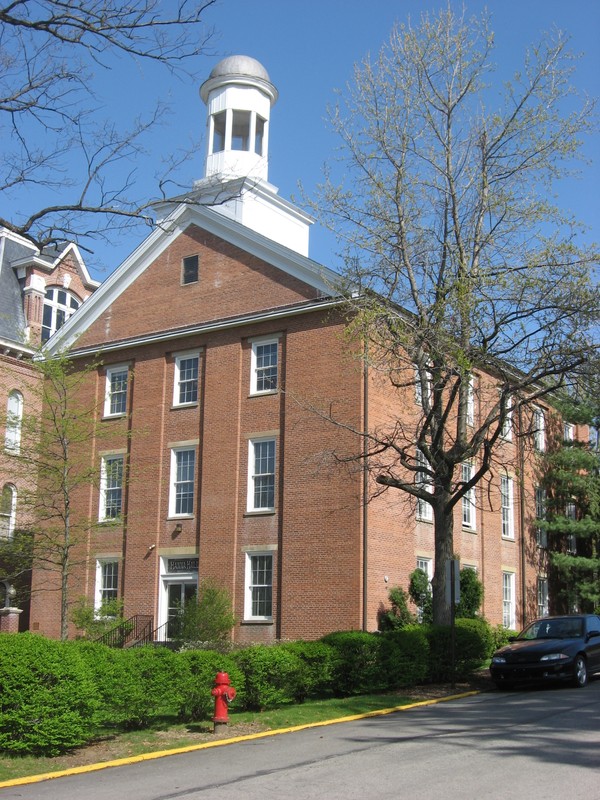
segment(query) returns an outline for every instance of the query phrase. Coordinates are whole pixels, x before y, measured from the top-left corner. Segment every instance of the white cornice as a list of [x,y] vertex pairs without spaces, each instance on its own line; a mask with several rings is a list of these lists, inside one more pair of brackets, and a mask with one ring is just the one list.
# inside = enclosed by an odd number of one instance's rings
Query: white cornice
[[50,354],[71,348],[88,327],[126,290],[187,227],[194,225],[255,256],[312,287],[325,296],[334,295],[339,276],[335,272],[206,207],[180,203],[100,286],[94,293],[49,341],[47,349]]

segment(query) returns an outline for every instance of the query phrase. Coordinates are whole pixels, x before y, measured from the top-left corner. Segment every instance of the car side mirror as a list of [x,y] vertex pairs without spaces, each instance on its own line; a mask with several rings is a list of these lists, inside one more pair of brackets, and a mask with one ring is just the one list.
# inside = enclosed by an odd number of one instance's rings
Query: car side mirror
[[594,630],[589,632],[588,631],[587,637],[586,637],[588,641],[592,638],[600,636],[600,631]]

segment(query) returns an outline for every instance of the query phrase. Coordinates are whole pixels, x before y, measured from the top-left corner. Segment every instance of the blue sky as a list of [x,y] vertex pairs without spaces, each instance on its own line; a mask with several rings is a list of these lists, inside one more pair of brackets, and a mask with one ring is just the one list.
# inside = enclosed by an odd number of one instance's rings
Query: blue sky
[[[182,80],[144,64],[128,65],[121,59],[100,79],[99,90],[104,95],[107,114],[126,118],[149,109],[158,96],[171,104],[172,112],[166,123],[146,142],[147,154],[135,163],[141,190],[153,195],[152,179],[158,162],[165,155],[196,143],[193,154],[179,174],[181,183],[188,185],[203,175],[205,110],[197,89],[220,57],[241,52],[261,61],[280,93],[271,118],[269,178],[286,198],[297,197],[300,179],[309,195],[321,179],[323,163],[333,157],[338,142],[325,123],[326,107],[335,101],[334,92],[352,80],[353,65],[369,52],[375,54],[386,40],[395,21],[418,21],[422,11],[435,11],[447,4],[439,0],[248,0],[221,0],[207,11],[206,20],[216,31],[209,53],[193,64],[194,76]],[[465,0],[467,15],[480,13],[486,6],[491,13],[496,45],[494,56],[500,72],[505,78],[521,65],[526,46],[539,40],[543,32],[555,25],[570,34],[572,50],[582,54],[573,81],[579,90],[597,98],[600,94],[600,0]],[[591,228],[590,238],[599,239],[600,140],[597,136],[585,144],[586,155],[592,160],[578,181],[570,181],[558,187],[560,203]],[[143,230],[109,246],[99,246],[95,254],[85,256],[95,278],[102,279],[128,255],[145,235]],[[332,237],[314,226],[311,235],[310,257],[335,268],[336,244]],[[450,1],[460,11],[464,2]]]

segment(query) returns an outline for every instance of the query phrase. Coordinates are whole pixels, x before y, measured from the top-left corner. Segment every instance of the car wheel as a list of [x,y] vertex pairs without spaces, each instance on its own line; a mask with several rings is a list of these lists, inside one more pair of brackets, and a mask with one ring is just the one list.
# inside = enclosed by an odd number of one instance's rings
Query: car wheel
[[583,655],[578,655],[575,660],[574,664],[573,683],[574,686],[580,688],[586,685],[588,677],[586,660]]

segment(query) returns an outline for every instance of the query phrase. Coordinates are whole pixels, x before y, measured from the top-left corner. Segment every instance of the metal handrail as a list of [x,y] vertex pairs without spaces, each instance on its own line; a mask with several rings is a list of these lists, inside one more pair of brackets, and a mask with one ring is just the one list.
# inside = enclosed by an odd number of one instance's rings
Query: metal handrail
[[152,634],[153,624],[153,619],[152,615],[134,615],[107,632],[96,641],[107,646],[115,648],[122,648],[136,644],[138,640]]

